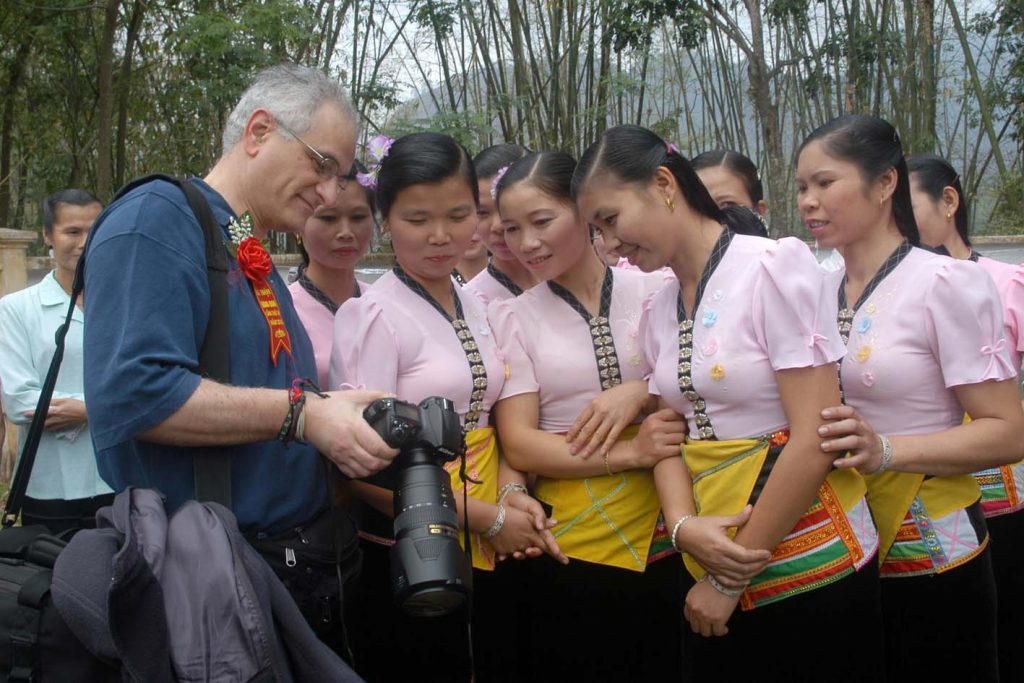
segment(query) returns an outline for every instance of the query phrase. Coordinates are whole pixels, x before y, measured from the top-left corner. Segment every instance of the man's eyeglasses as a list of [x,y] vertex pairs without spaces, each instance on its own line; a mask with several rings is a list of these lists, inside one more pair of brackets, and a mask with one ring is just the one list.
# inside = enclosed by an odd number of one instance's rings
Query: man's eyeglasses
[[283,131],[306,147],[309,157],[313,161],[319,175],[324,178],[335,178],[340,189],[345,190],[349,181],[354,178],[354,168],[343,174],[339,163],[335,158],[323,154],[310,145],[280,121],[276,121],[276,125],[280,127]]

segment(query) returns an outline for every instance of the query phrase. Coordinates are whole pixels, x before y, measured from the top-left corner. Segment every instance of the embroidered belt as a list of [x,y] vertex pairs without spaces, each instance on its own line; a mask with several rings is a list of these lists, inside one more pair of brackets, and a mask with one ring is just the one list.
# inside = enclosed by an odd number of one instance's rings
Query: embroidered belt
[[[496,501],[499,459],[497,443],[493,427],[473,429],[466,434],[466,471],[469,478],[479,483],[467,482],[469,496],[492,504]],[[479,534],[473,532],[470,536],[473,547],[472,554],[473,566],[478,569],[493,570],[495,565],[495,553],[492,546]],[[461,497],[464,484],[459,476],[460,459],[445,463],[445,468],[450,474],[452,490],[457,497]],[[463,534],[459,533],[460,546],[463,542]]]
[[[1024,503],[1021,493],[1024,488],[1024,461],[1015,464],[981,470],[973,475],[981,491],[981,506],[985,517],[994,517],[1012,513],[1024,509]],[[966,413],[963,420],[964,424],[970,422],[970,418]]]
[[[574,479],[555,479],[538,477],[535,487],[536,498],[552,506],[552,516],[560,522],[552,531],[565,555],[576,559],[641,572],[647,567],[660,511],[660,504],[652,473],[647,470],[629,470],[618,474]],[[619,441],[634,438],[640,427],[633,425],[624,431]]]
[[[746,610],[772,603],[834,582],[862,567],[873,555],[877,546],[877,537],[864,500],[866,486],[862,477],[853,470],[833,470],[822,485],[815,500],[789,533],[773,551],[769,565],[751,581],[740,600],[740,606]],[[694,497],[699,515],[734,515],[758,495],[758,482],[767,480],[766,470],[774,462],[769,459],[769,451],[780,452],[785,442],[778,433],[755,438],[720,441],[700,440],[686,442],[681,451],[692,478]],[[684,554],[684,562],[695,579],[701,579],[706,572],[692,557]]]
[[988,469],[977,472],[973,475],[978,484],[981,491],[981,506],[985,517],[993,517],[1013,513],[1024,509],[1024,501],[1021,496],[1021,492],[1024,487],[1024,462]]
[[[899,535],[906,532],[905,526],[909,515],[914,518],[924,532],[925,542],[933,548],[940,542],[932,534],[935,528],[934,521],[958,518],[953,514],[965,510],[980,499],[980,489],[972,474],[946,477],[927,477],[921,474],[888,471],[867,477],[868,491],[868,502],[877,525],[880,541],[879,555],[883,568],[889,560],[889,556]],[[950,558],[942,559],[942,553],[934,553],[931,573],[939,570]],[[898,557],[907,551],[906,547],[895,548]],[[922,573],[922,567],[915,565],[912,573]],[[952,542],[953,546],[959,545],[955,537]],[[888,573],[907,573],[902,571]]]

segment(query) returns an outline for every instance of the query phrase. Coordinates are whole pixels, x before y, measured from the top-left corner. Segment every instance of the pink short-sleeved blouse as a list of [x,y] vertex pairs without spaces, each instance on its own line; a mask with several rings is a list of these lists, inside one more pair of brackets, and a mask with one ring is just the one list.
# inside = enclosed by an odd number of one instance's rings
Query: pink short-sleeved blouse
[[[824,275],[807,246],[793,237],[778,241],[736,234],[708,281],[701,301],[694,315],[691,375],[694,389],[706,403],[706,411],[718,439],[739,439],[768,434],[789,424],[782,407],[775,372],[784,369],[818,366],[838,361],[845,352],[836,325],[836,300],[826,295]],[[687,418],[691,439],[698,435],[692,403],[684,397],[678,385],[679,333],[677,310],[680,283],[672,280],[646,304],[642,329],[645,356],[654,369],[650,379],[650,392],[661,396],[668,405]]]
[[977,261],[978,265],[991,276],[1002,299],[1004,314],[1004,325],[1007,342],[1015,368],[1019,368],[1024,351],[1024,265],[1013,265],[982,256]]
[[[299,281],[294,281],[288,288],[298,315],[312,343],[314,352],[318,376],[317,381],[321,389],[329,386],[329,372],[332,343],[334,331],[334,314],[323,304],[318,301],[309,294]],[[357,280],[356,285],[361,293],[366,290],[367,285]]]
[[[362,296],[348,300],[337,312],[330,368],[330,387],[337,390],[341,385],[393,392],[399,399],[414,403],[435,395],[451,399],[463,419],[468,411],[473,382],[467,357],[452,325],[426,301],[399,280],[392,271],[376,281]],[[504,365],[499,355],[483,303],[476,297],[456,287],[456,292],[486,368],[488,382],[478,426],[487,427],[491,407],[501,392],[504,379]]]
[[[964,412],[951,388],[961,385],[1013,378],[1017,374],[1005,339],[1000,298],[992,279],[974,262],[954,259],[914,248],[881,282],[857,310],[852,323],[847,354],[842,363],[842,383],[846,403],[856,408],[879,434],[928,434],[962,423]],[[827,274],[829,291],[834,302],[846,269]]]
[[[514,299],[492,302],[489,313],[510,373],[500,398],[535,392],[539,393],[539,429],[553,433],[565,433],[587,405],[602,389],[590,328],[581,315],[555,294],[545,281]],[[640,345],[639,330],[642,302],[664,283],[663,275],[613,269],[613,284],[609,320],[623,382],[644,379],[650,371]]]
[[496,300],[512,299],[518,294],[511,290],[502,282],[492,274],[490,265],[487,267],[464,286],[464,290],[474,294],[480,298],[486,304]]

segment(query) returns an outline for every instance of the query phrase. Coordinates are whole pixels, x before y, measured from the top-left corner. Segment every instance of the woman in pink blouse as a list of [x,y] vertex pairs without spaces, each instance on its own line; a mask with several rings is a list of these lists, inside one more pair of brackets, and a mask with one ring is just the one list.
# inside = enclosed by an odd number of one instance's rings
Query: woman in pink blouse
[[[1021,355],[1024,350],[1024,268],[982,256],[972,249],[968,229],[969,208],[957,173],[946,160],[934,155],[913,155],[907,159],[914,216],[920,230],[922,243],[944,250],[955,258],[975,261],[992,277],[1002,298],[1006,341],[1014,368],[1019,368]],[[1020,646],[1024,639],[1024,461],[1011,465],[986,469],[973,474],[981,489],[981,503],[991,539],[992,560],[997,592],[1000,681],[1024,681],[1024,653]]]
[[[319,205],[305,225],[299,241],[304,263],[299,269],[297,279],[289,287],[296,310],[312,342],[316,361],[319,386],[328,389],[328,375],[334,328],[334,318],[338,308],[350,298],[360,296],[365,286],[355,278],[355,268],[370,246],[374,224],[374,192],[352,180],[338,192],[334,206]],[[357,161],[354,165],[354,171],[365,172],[365,168]]]
[[[489,681],[503,675],[508,662],[498,661],[505,634],[501,627],[503,605],[490,577],[496,561],[510,555],[538,554],[541,548],[560,555],[547,530],[549,524],[539,504],[524,493],[523,477],[501,466],[490,421],[490,409],[503,388],[504,368],[482,302],[455,285],[449,275],[475,232],[478,188],[472,162],[462,146],[447,135],[419,132],[393,142],[377,171],[377,198],[384,233],[391,237],[397,263],[394,270],[381,277],[361,297],[348,300],[338,311],[330,371],[332,388],[343,385],[373,387],[394,393],[401,400],[416,403],[434,394],[452,400],[467,432],[468,515],[474,563],[474,648],[478,676]],[[388,548],[392,542],[392,495],[386,477],[352,485],[367,507],[361,519],[364,555],[363,582],[355,598],[358,621],[351,630],[359,673],[368,680],[466,680],[469,674],[465,640],[465,614],[431,619],[407,617],[391,605]],[[463,517],[459,461],[448,464],[461,524]],[[499,476],[512,486],[499,489]]]
[[[602,451],[578,451],[564,436],[596,397],[606,394],[610,405],[635,405],[648,399],[644,378],[648,371],[638,337],[641,302],[661,286],[663,277],[606,267],[591,247],[587,226],[580,220],[568,190],[576,161],[561,152],[540,152],[516,162],[498,182],[498,205],[509,248],[541,283],[516,298],[493,303],[489,311],[509,371],[496,411],[505,454],[515,467],[536,476],[534,495],[550,507],[559,524],[552,530],[571,562],[565,567],[543,559],[530,565],[530,601],[534,609],[533,656],[541,663],[539,674],[554,680],[616,681],[682,677],[678,650],[682,602],[681,567],[659,522],[660,507],[650,468],[659,459],[677,453],[683,425],[671,415],[654,415],[626,433],[633,437],[604,444],[605,433],[594,436]],[[635,408],[625,424],[635,420]]]
[[[822,428],[822,450],[840,457],[833,463],[844,471],[853,466],[869,475],[869,501],[879,532],[887,679],[997,681],[995,590],[986,527],[973,470],[1016,462],[1024,456],[1024,422],[1013,367],[1005,341],[998,291],[975,263],[944,257],[913,247],[920,240],[910,198],[910,181],[897,133],[886,120],[865,116],[844,116],[817,129],[802,143],[797,159],[798,206],[806,225],[821,246],[838,248],[846,267],[828,275],[828,296],[836,305],[838,327],[848,349],[840,369],[845,405],[830,408],[822,414],[834,422]],[[974,419],[962,425],[965,411]]]
[[490,254],[490,259],[485,269],[466,285],[467,290],[479,295],[485,303],[498,299],[505,299],[517,296],[537,283],[530,271],[518,261],[505,242],[503,227],[496,207],[494,185],[500,172],[530,152],[525,147],[513,144],[501,144],[485,148],[473,158],[478,177],[480,204],[478,210],[478,233]]
[[683,657],[692,680],[876,681],[882,679],[875,530],[866,505],[864,479],[856,472],[832,472],[819,451],[820,411],[839,399],[836,362],[842,355],[842,344],[831,320],[835,307],[824,297],[823,277],[809,249],[797,239],[771,240],[734,233],[728,226],[750,213],[746,208],[719,209],[688,162],[672,144],[635,125],[610,128],[583,156],[572,181],[580,212],[609,245],[647,273],[669,264],[676,276],[644,307],[643,354],[652,368],[649,391],[686,419],[689,432],[681,455],[657,463],[655,476],[672,542],[681,550],[692,577],[684,611],[689,625]]

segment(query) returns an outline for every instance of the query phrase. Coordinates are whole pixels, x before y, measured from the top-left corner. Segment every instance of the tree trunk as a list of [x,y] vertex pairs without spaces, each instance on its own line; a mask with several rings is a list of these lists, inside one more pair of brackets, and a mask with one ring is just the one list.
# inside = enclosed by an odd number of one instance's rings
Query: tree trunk
[[[0,228],[9,227],[11,204],[11,161],[13,142],[13,129],[15,109],[19,103],[17,97],[18,93],[32,45],[31,30],[25,34],[8,69],[7,89],[4,98],[2,121],[0,125]],[[30,19],[29,24],[34,27],[35,21]]]
[[107,0],[104,13],[104,22],[103,35],[99,48],[98,101],[98,128],[97,151],[96,194],[101,200],[106,201],[112,196],[112,151],[113,73],[113,56],[120,0]]
[[936,124],[936,81],[934,25],[934,0],[916,0],[917,27],[915,42],[917,54],[917,78],[913,90],[916,94],[915,108],[917,113],[914,135],[909,149],[904,151],[917,153],[934,151],[937,143]]
[[126,38],[125,49],[118,80],[118,118],[115,161],[114,170],[114,186],[120,188],[125,182],[127,173],[126,164],[126,153],[128,126],[128,113],[131,89],[132,63],[144,12],[143,0],[135,0],[133,7]]
[[787,201],[785,178],[786,172],[778,113],[771,91],[772,74],[766,64],[761,6],[760,0],[745,0],[749,18],[752,53],[748,55],[748,72],[750,83],[750,92],[761,128],[767,169],[762,172],[762,176],[767,176],[773,221],[776,234],[788,234],[792,232],[789,219],[791,215],[791,202]]

